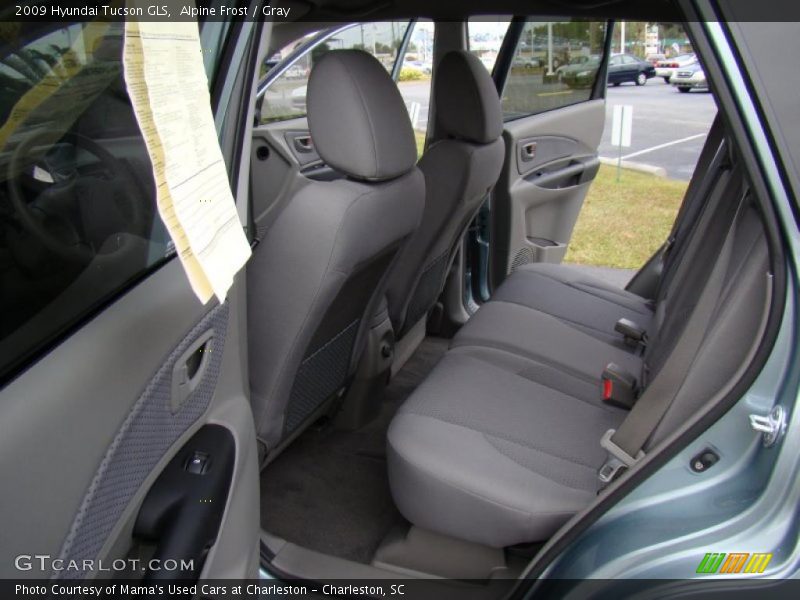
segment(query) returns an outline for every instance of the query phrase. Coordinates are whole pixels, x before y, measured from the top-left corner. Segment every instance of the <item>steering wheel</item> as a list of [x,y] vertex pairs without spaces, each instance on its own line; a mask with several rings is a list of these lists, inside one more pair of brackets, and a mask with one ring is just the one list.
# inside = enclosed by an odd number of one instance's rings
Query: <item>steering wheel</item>
[[[8,165],[8,191],[12,205],[24,229],[40,241],[46,248],[67,260],[86,263],[92,260],[96,252],[90,245],[82,239],[76,228],[68,219],[48,214],[48,218],[57,220],[59,232],[58,236],[41,218],[42,210],[35,207],[35,201],[30,203],[26,200],[19,176],[29,166],[31,151],[38,143],[52,145],[52,133],[43,129],[25,138],[14,150]],[[106,183],[109,197],[112,193],[121,192],[129,209],[130,223],[130,231],[140,231],[144,220],[144,208],[141,198],[136,197],[134,190],[139,189],[137,183],[122,162],[96,142],[84,136],[69,131],[61,137],[60,141],[67,141],[77,148],[81,148],[96,157],[110,174],[109,178],[94,177]],[[41,194],[67,191],[75,185],[79,179],[85,177],[72,173],[69,177],[52,185]]]

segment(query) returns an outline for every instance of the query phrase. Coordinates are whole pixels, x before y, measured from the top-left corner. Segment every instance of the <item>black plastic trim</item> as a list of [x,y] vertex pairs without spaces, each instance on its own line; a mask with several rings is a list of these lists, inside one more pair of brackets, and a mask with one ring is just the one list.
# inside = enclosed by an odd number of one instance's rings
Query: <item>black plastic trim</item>
[[492,71],[492,78],[494,79],[498,94],[502,98],[503,90],[507,80],[515,51],[527,20],[525,16],[514,16],[511,21],[504,37]]
[[[235,439],[228,429],[220,425],[204,425],[193,435],[167,465],[151,487],[140,508],[133,530],[133,537],[156,545],[155,558],[162,562],[174,559],[179,566],[191,560],[192,569],[149,571],[144,576],[144,581],[196,580],[199,576],[208,551],[218,537],[231,486],[235,464],[236,452]],[[191,473],[186,466],[196,453],[208,457],[203,473]]]

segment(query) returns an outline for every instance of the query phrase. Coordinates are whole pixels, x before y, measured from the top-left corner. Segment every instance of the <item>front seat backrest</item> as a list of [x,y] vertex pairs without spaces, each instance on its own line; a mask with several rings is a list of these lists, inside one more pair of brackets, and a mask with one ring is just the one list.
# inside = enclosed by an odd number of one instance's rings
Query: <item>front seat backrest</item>
[[424,174],[426,185],[426,204],[421,224],[390,275],[387,293],[389,312],[395,331],[401,336],[429,311],[440,294],[458,242],[483,201],[499,177],[504,157],[502,110],[495,85],[485,67],[478,58],[465,51],[452,51],[443,56],[435,72],[433,90],[437,123],[446,138],[436,142],[425,152],[418,165]]
[[424,178],[416,166],[416,145],[407,110],[394,82],[376,59],[362,51],[345,50],[326,53],[313,68],[306,93],[310,136],[322,161],[347,176],[331,182],[309,181],[297,190],[257,248],[248,268],[249,363],[252,407],[259,439],[272,455],[301,430],[344,388],[363,345],[365,327],[384,294],[387,271],[419,223],[424,201]]

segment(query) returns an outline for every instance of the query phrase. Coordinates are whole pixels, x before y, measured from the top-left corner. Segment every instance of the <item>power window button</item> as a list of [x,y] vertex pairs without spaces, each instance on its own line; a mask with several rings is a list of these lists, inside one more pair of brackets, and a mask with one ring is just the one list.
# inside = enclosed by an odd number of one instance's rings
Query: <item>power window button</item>
[[188,458],[185,465],[185,470],[190,473],[197,474],[203,474],[207,471],[210,464],[210,458],[208,454],[199,451],[195,451]]

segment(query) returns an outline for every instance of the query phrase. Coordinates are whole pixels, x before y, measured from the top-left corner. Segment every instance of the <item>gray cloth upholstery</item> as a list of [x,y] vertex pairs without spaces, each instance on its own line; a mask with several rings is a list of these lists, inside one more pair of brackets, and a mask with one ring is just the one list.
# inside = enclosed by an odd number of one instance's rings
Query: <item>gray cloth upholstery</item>
[[493,295],[494,299],[529,307],[553,316],[590,335],[602,340],[616,343],[620,343],[620,334],[614,331],[615,324],[621,318],[629,319],[646,330],[650,327],[653,316],[653,309],[650,302],[639,296],[565,265],[539,263],[522,266],[510,274]]
[[[260,438],[270,449],[283,439],[286,414],[296,373],[311,350],[309,346],[325,315],[347,281],[368,261],[388,252],[397,251],[417,225],[422,211],[424,183],[421,173],[415,169],[395,180],[377,185],[344,180],[310,184],[301,189],[282,213],[255,252],[248,267],[249,320],[251,401]],[[352,299],[361,303],[357,339],[353,345],[354,354],[362,347],[363,330],[368,324],[361,311],[368,310],[370,315],[377,311],[385,284],[383,275],[391,262],[391,257],[364,297]],[[349,364],[346,375],[352,370]]]
[[643,360],[622,343],[614,345],[602,341],[552,316],[518,304],[492,300],[483,306],[458,333],[453,340],[452,347],[471,346],[481,346],[509,352],[534,361],[555,370],[564,377],[577,378],[594,386],[594,395],[599,397],[600,377],[608,362],[614,362],[634,374],[639,374]]
[[388,434],[390,484],[396,504],[405,517],[418,526],[466,540],[497,547],[545,539],[554,533],[570,516],[590,502],[597,492],[596,472],[605,460],[596,443],[606,430],[619,424],[625,413],[617,409],[587,404],[528,378],[460,351],[448,353],[427,380],[419,387],[394,418]]
[[[675,371],[673,398],[653,426],[641,432],[646,439],[645,452],[672,434],[730,382],[757,342],[769,296],[769,257],[763,223],[757,210],[747,205],[737,213],[742,184],[735,179],[713,199],[697,226],[668,287],[659,296],[655,311],[631,294],[578,276],[568,268],[542,265],[515,273],[492,300],[482,306],[455,337],[450,350],[397,414],[388,431],[388,456],[391,491],[401,513],[415,525],[454,537],[496,547],[545,540],[577,512],[589,506],[598,491],[597,471],[609,456],[599,443],[607,429],[616,429],[641,406],[629,413],[603,402],[600,383],[603,367],[613,361],[637,377],[646,395],[654,370]],[[643,318],[650,314],[653,334],[644,353],[634,352],[609,337],[609,327],[623,316]],[[734,236],[722,286],[711,296],[712,310],[700,310],[699,296],[731,229]],[[692,330],[706,332],[700,346],[681,370],[686,358],[678,349]],[[682,326],[694,316],[702,319],[701,328],[689,330]]]
[[451,51],[444,55],[438,66],[434,81],[434,94],[436,99],[437,119],[446,133],[454,138],[481,144],[488,144],[502,135],[503,125],[502,111],[495,85],[485,66],[477,57],[467,51]]
[[[444,122],[450,122],[452,111],[458,111],[461,121],[457,131],[450,126],[444,127],[454,139],[440,140],[428,148],[417,166],[424,172],[426,187],[426,204],[421,224],[392,272],[387,289],[389,312],[395,330],[400,336],[418,321],[434,304],[441,291],[457,245],[465,230],[499,177],[504,155],[500,103],[492,81],[482,64],[473,56],[465,52],[449,52],[437,68],[434,90],[437,112]],[[470,96],[465,101],[464,94],[468,92]]]
[[[387,72],[372,58],[359,52],[331,52],[314,68],[323,71],[311,76],[317,83],[309,88],[309,100],[317,116],[309,121],[311,135],[325,160],[347,166],[352,174],[375,175],[380,181],[345,179],[328,182],[309,181],[296,190],[255,251],[247,269],[250,378],[251,400],[258,436],[269,453],[300,432],[325,404],[343,389],[363,348],[367,328],[383,300],[387,273],[418,224],[424,205],[424,178],[418,168],[389,139],[413,138],[406,111]],[[357,78],[359,84],[347,83],[357,97],[352,97],[336,82],[332,90],[319,84],[337,76]],[[336,121],[346,122],[352,131],[340,132],[345,138],[335,147]],[[353,143],[366,145],[355,151]]]
[[327,52],[313,68],[308,85],[307,98],[308,120],[315,149],[326,164],[354,178],[371,181],[389,180],[408,172],[416,163],[416,144],[408,113],[398,89],[381,64],[373,57],[365,52],[356,50],[342,50]]

